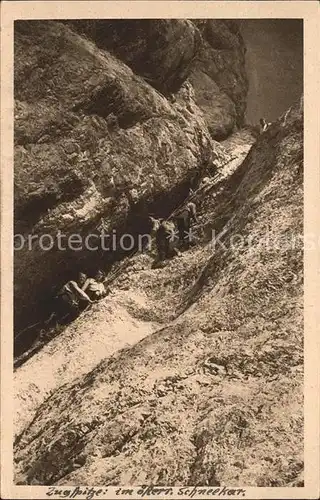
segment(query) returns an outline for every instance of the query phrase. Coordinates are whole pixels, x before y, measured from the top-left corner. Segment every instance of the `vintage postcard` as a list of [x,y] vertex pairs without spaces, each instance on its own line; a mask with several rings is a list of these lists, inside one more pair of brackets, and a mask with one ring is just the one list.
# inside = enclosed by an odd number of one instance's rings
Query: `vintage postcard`
[[319,497],[319,259],[319,55],[320,7],[318,1],[296,2],[82,1],[2,2],[1,31],[1,455],[1,499],[88,499],[311,499]]

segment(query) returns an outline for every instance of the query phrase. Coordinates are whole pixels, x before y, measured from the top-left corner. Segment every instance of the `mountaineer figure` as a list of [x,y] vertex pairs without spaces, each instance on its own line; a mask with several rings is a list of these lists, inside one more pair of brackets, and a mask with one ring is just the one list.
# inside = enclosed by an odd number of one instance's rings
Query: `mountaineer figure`
[[103,271],[98,270],[95,275],[94,278],[87,278],[83,285],[81,289],[84,292],[89,296],[91,300],[98,300],[106,296],[109,291],[110,290],[107,290],[103,282],[102,281],[105,275],[101,272]]
[[175,216],[175,219],[179,236],[179,240],[182,248],[189,249],[190,245],[192,241],[190,231],[191,227],[191,223],[194,221],[196,224],[198,221],[196,213],[196,205],[192,202],[188,202],[186,206],[181,209]]
[[57,294],[57,298],[59,301],[58,305],[59,313],[63,316],[71,316],[75,318],[88,304],[93,302],[89,296],[83,291],[81,287],[86,283],[87,277],[85,273],[80,272],[78,276],[77,281],[71,280],[65,284]]
[[157,247],[158,261],[162,261],[173,256],[177,256],[181,253],[173,247],[173,243],[175,238],[175,228],[174,223],[167,220],[161,219],[156,219],[150,216],[149,218],[153,225],[151,234],[155,234],[156,246]]

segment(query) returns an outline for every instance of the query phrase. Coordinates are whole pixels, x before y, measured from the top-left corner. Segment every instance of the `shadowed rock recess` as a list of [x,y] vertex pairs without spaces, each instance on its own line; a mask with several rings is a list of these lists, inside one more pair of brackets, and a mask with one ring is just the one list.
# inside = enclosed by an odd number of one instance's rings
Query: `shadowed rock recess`
[[[199,23],[185,20],[119,21],[69,21],[65,23],[44,21],[15,22],[15,233],[23,236],[48,234],[55,238],[58,231],[67,236],[77,233],[82,236],[94,232],[103,218],[105,230],[129,231],[134,234],[148,230],[145,214],[147,210],[166,215],[186,196],[189,177],[200,174],[202,168],[214,162],[217,167],[229,158],[223,148],[211,138],[210,132],[214,127],[223,128],[223,135],[230,133],[237,122],[241,123],[244,111],[244,99],[247,89],[243,75],[244,61],[236,56],[243,52],[240,35],[227,22],[217,21]],[[119,257],[119,252],[109,253],[59,250],[42,251],[35,237],[30,251],[27,244],[15,254],[15,322],[17,332],[37,321],[43,312],[47,315],[53,284],[58,287],[78,269],[111,261]],[[186,80],[189,75],[203,77],[200,68],[209,61],[211,65],[209,85],[215,90],[206,94],[206,106],[201,106],[203,91]],[[18,353],[28,347],[33,339],[30,331],[28,336],[19,336]],[[205,30],[211,44],[209,49],[202,34]],[[135,188],[137,197],[133,205],[131,193]],[[43,239],[43,246],[51,246],[48,237]],[[204,63],[198,58],[205,55]]]
[[[141,230],[135,219],[150,210],[166,215],[185,198],[190,178],[214,163],[219,173],[210,189],[195,194],[200,220],[193,230],[198,244],[160,269],[152,268],[153,254],[117,255],[119,273],[112,284],[112,293],[84,312],[15,371],[15,483],[37,485],[118,485],[303,486],[303,241],[303,101],[296,103],[257,140],[250,129],[241,128],[220,143],[213,140],[208,129],[214,116],[222,123],[223,99],[215,116],[196,103],[204,88],[195,83],[202,59],[214,53],[223,67],[228,54],[236,61],[235,76],[245,53],[235,24],[227,21],[131,21],[139,37],[112,21],[71,23],[43,22],[18,23],[15,36],[16,158],[15,224],[21,231],[38,233],[90,231],[103,218],[108,228]],[[30,312],[48,286],[63,280],[76,265],[89,267],[92,257],[100,263],[96,254],[35,251],[15,254],[16,307]],[[226,124],[232,114],[240,127],[245,104],[246,83],[239,92],[229,86],[226,72],[210,73],[215,91],[226,96]],[[134,187],[140,200],[133,205],[129,191]],[[116,193],[108,181],[112,175],[119,189]],[[152,25],[157,35],[152,42]]]

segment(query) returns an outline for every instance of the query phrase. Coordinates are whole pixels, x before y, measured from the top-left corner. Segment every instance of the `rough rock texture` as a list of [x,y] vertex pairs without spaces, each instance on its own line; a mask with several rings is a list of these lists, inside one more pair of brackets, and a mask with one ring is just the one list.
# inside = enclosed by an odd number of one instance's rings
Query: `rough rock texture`
[[227,137],[235,127],[243,124],[248,86],[245,70],[245,48],[237,21],[229,20],[161,20],[118,20],[70,21],[71,25],[81,33],[85,33],[101,47],[111,51],[156,88],[166,95],[179,89],[182,82],[189,76],[195,90],[196,103],[204,113],[209,130],[213,138],[220,140]]
[[195,90],[195,100],[204,113],[207,124],[212,137],[218,140],[225,138],[236,128],[243,125],[246,106],[246,100],[248,88],[248,83],[245,71],[245,46],[237,22],[230,20],[198,20],[194,22],[202,33],[202,46],[194,62],[190,78]]
[[[81,251],[57,251],[57,230],[67,236],[76,233],[83,235],[96,231],[102,220],[105,230],[124,228],[130,215],[131,228],[135,233],[139,215],[139,228],[144,232],[146,207],[158,206],[164,197],[169,211],[184,197],[187,179],[200,169],[216,160],[216,166],[228,157],[219,145],[211,140],[201,111],[195,104],[190,83],[185,82],[200,36],[194,25],[188,21],[173,21],[150,23],[150,30],[154,29],[155,46],[149,44],[146,51],[153,51],[149,61],[157,61],[153,66],[177,92],[175,103],[170,102],[138,74],[139,66],[135,66],[136,74],[125,63],[74,30],[66,23],[44,21],[19,22],[15,23],[15,234],[34,235],[34,241],[15,252],[15,320],[18,329],[31,323],[46,306],[46,302],[52,291],[52,285],[60,286],[78,268],[98,263],[103,256]],[[127,54],[123,49],[121,29],[118,38],[114,34],[114,48],[118,47],[118,56],[129,63]],[[55,247],[48,252],[39,248],[39,237],[46,234],[41,241],[44,247],[50,247],[53,238]],[[20,246],[21,238],[17,238],[16,245]],[[66,238],[60,246],[66,247]],[[182,37],[181,46],[176,42]]]
[[[66,380],[59,379],[57,387],[43,404],[35,404],[15,443],[16,479],[20,484],[125,485],[155,484],[159,485],[302,486],[303,474],[303,244],[303,134],[302,103],[298,103],[280,120],[272,125],[257,141],[244,161],[226,167],[211,189],[198,195],[197,202],[200,206],[200,223],[195,229],[199,244],[180,258],[169,261],[164,269],[151,269],[151,257],[141,254],[126,262],[127,267],[113,285],[115,295],[96,305],[97,311],[85,312],[53,346],[52,351],[66,359],[70,341],[80,343],[85,331],[90,345],[91,334],[95,339],[95,327],[89,328],[95,316],[107,308],[118,308],[118,293],[146,297],[140,304],[135,301],[127,302],[128,311],[136,321],[146,325],[164,323],[154,333],[105,359],[83,376],[70,368]],[[37,392],[39,354],[16,371],[24,369],[24,378],[30,381],[29,396]],[[225,148],[245,152],[244,141],[252,142],[247,131],[226,142]],[[48,354],[46,367],[49,376],[53,368]],[[212,231],[219,236],[214,247],[211,240]],[[107,327],[105,341],[109,341]]]
[[169,19],[147,20],[95,20],[73,21],[67,22],[80,33],[84,33],[96,42],[99,47],[110,51],[117,57],[121,59],[137,73],[141,75],[153,86],[166,95],[177,91],[190,74],[192,63],[200,48],[202,40],[200,32],[194,24],[188,20]]

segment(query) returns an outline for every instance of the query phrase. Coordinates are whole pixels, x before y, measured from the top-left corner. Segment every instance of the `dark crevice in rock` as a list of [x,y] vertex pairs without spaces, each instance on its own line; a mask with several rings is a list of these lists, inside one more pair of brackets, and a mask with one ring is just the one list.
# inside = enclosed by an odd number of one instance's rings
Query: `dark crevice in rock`
[[[204,40],[195,22],[188,20],[92,20],[57,22],[53,21],[23,21],[16,23],[15,42],[15,125],[16,142],[15,171],[15,230],[23,234],[56,234],[58,228],[66,234],[95,232],[100,218],[106,218],[108,229],[131,232],[134,237],[148,230],[146,211],[165,217],[186,196],[187,186],[182,177],[192,170],[199,177],[197,171],[205,158],[216,151],[223,154],[210,138],[203,115],[196,104],[192,84],[186,81],[193,69],[198,55],[204,48]],[[19,331],[45,317],[50,308],[52,292],[83,267],[90,272],[96,266],[107,267],[127,255],[118,251],[105,255],[92,252],[43,252],[37,247],[34,252],[15,254],[15,327]],[[125,178],[139,191],[139,182],[145,185],[138,194],[140,201],[135,207],[131,202],[128,191],[122,182]],[[30,348],[37,335],[28,330],[19,353]],[[223,101],[223,120],[230,134],[234,121]],[[217,27],[226,38],[234,36],[226,25],[218,23]],[[228,61],[223,59],[222,66],[231,75]],[[113,175],[117,192],[112,194],[111,179]],[[74,179],[68,172],[72,170],[76,172]],[[177,96],[168,95],[178,90]]]
[[[46,282],[42,291],[38,293],[38,297],[31,314],[29,309],[26,314],[20,328],[16,323],[16,333],[17,339],[15,343],[16,368],[21,365],[37,352],[52,338],[60,334],[64,327],[60,326],[48,328],[43,322],[52,312],[54,291],[58,290],[68,278],[70,279],[81,270],[89,274],[95,272],[98,267],[108,272],[113,264],[120,262],[137,250],[141,235],[149,234],[152,228],[149,215],[156,217],[166,218],[185,200],[188,195],[190,187],[195,187],[201,178],[201,168],[196,173],[190,174],[179,184],[167,191],[161,192],[151,198],[143,199],[131,206],[128,216],[124,218],[113,228],[118,236],[117,243],[123,234],[131,234],[135,243],[133,250],[125,251],[118,246],[111,251],[104,251],[100,249],[96,251],[88,251],[77,252],[76,259],[74,254],[65,252],[64,259],[64,268],[61,273],[61,277],[54,273],[50,285]],[[86,225],[82,226],[81,231],[82,235],[91,234],[98,234],[96,226],[99,221],[92,220]],[[28,325],[41,322],[21,336],[19,332]]]

